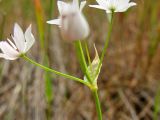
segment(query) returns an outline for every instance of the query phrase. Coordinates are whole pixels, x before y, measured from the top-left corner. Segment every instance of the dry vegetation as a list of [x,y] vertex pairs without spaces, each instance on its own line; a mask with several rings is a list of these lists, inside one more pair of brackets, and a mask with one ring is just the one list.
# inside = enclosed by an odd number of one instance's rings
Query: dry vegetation
[[[104,120],[131,120],[153,120],[154,106],[154,99],[158,89],[160,86],[160,36],[160,1],[158,0],[150,1],[152,0],[135,0],[138,6],[130,9],[127,13],[117,14],[114,20],[114,27],[112,35],[112,39],[107,50],[107,54],[103,63],[103,67],[98,81],[100,97]],[[22,59],[19,59],[15,61],[8,61],[1,59],[0,64],[0,120],[44,120],[48,119],[61,120],[96,120],[96,112],[94,103],[90,91],[85,87],[75,82],[53,75],[50,76],[52,81],[53,93],[53,101],[48,104],[45,98],[45,81],[43,71],[30,64]],[[36,37],[36,42],[30,51],[28,56],[41,63],[43,63],[43,59],[39,40],[35,14],[34,4],[33,0],[1,0],[0,5],[0,15],[1,33],[0,35],[1,39],[5,39],[12,31],[13,25],[15,21],[25,28],[32,22],[33,32]],[[58,27],[52,25],[50,33],[47,30],[49,26],[45,21],[49,19],[48,8],[50,2],[41,0],[42,2],[45,30],[45,44],[50,66],[60,71],[70,73],[79,77],[83,77],[78,64],[75,53],[74,44],[63,41],[60,37]],[[105,12],[98,10],[86,7],[84,11],[90,25],[91,33],[87,40],[89,44],[90,52],[93,59],[94,55],[94,51],[93,44],[95,43],[100,54],[107,34],[107,18]],[[57,11],[54,11],[52,18],[58,15]],[[87,2],[95,3],[91,0]],[[55,9],[57,9],[55,4]]]

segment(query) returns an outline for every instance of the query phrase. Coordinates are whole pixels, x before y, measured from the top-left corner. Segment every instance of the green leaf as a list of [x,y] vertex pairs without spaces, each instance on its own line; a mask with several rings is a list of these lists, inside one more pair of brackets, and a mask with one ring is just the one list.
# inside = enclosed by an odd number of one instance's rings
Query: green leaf
[[[95,57],[91,64],[89,65],[87,69],[90,76],[93,84],[97,86],[97,80],[100,72],[100,68],[98,71],[98,74],[95,73],[97,73],[98,65],[100,61],[100,59],[96,48],[94,44],[95,52]],[[84,76],[84,81],[89,82],[86,76]],[[100,67],[101,69],[102,64]]]

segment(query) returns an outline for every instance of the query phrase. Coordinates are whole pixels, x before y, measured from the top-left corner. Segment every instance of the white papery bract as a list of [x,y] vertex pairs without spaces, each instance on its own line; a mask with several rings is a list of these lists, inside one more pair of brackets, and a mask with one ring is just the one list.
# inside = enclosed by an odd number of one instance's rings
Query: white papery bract
[[15,22],[14,29],[14,33],[15,34],[11,35],[13,39],[13,43],[10,39],[7,39],[7,41],[1,41],[0,44],[0,48],[2,52],[1,54],[0,52],[0,57],[3,58],[10,60],[14,60],[18,58],[23,54],[24,54],[31,48],[35,41],[34,36],[32,34],[31,29],[31,25],[29,26],[25,32],[24,34],[20,26],[16,23]]
[[82,15],[82,10],[84,7],[86,3],[86,1],[81,2],[79,7],[79,3],[78,0],[73,0],[73,2],[71,3],[67,3],[60,1],[57,2],[57,4],[60,15],[58,19],[54,19],[54,20],[47,21],[48,24],[54,24],[59,26],[61,30],[62,37],[67,40],[78,40],[85,39],[89,34],[89,26],[83,14]]
[[96,0],[98,4],[99,5],[88,5],[91,7],[98,8],[96,9],[101,9],[106,11],[106,13],[119,12],[124,12],[129,8],[136,5],[136,3],[132,2],[129,1],[131,0]]

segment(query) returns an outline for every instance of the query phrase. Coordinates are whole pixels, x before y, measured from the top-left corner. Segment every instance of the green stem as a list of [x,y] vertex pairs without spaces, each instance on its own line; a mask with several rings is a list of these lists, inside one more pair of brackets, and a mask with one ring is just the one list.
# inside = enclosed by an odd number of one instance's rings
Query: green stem
[[40,64],[32,60],[26,56],[24,55],[22,55],[22,59],[23,58],[33,64],[41,68],[46,71],[51,72],[58,75],[63,77],[66,78],[79,82],[89,87],[91,86],[83,80],[79,78],[66,74],[60,72],[47,67]]
[[104,58],[106,51],[107,47],[108,49],[109,42],[111,38],[111,35],[113,26],[113,22],[114,12],[112,12],[111,17],[111,21],[109,25],[109,29],[107,37],[105,43],[104,47],[102,51],[101,58],[100,56],[100,61],[97,68],[96,74],[98,74],[100,68]]
[[82,59],[85,69],[87,69],[87,66],[84,54],[82,47],[81,41],[79,39],[77,43],[78,44],[78,48],[79,48]]
[[76,47],[79,53],[80,65],[81,63],[83,73],[85,74],[89,82],[92,84],[92,81],[88,72],[88,68],[86,67],[88,67],[86,63],[86,61],[82,47],[81,41],[79,40],[77,41],[76,42]]
[[102,114],[101,107],[98,95],[98,91],[99,90],[95,89],[91,91],[93,92],[92,93],[95,101],[97,114],[98,116],[98,120],[102,120]]
[[84,45],[85,43],[85,48],[88,60],[89,65],[91,66],[91,60],[89,52],[88,45],[86,41],[85,41]]

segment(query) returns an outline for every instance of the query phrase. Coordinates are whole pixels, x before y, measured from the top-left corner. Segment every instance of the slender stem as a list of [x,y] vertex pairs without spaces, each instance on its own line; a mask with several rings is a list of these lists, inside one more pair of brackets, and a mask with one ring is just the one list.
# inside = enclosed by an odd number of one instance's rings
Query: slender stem
[[83,65],[84,69],[85,70],[82,70],[86,76],[89,82],[92,83],[92,81],[88,72],[88,68],[87,67],[89,66],[87,66],[84,54],[82,47],[81,41],[79,40],[77,41],[76,42],[76,46],[80,54],[81,59],[80,57],[81,61],[79,62],[83,62],[81,64]]
[[63,73],[60,72],[47,67],[40,64],[32,60],[26,56],[24,55],[22,55],[22,59],[23,58],[33,64],[41,68],[46,71],[51,72],[58,75],[63,77],[66,78],[79,82],[89,87],[91,86],[83,80],[79,78],[73,76]]
[[101,107],[98,95],[98,91],[99,90],[95,89],[91,91],[93,92],[92,93],[95,101],[97,114],[98,116],[98,120],[102,120],[102,114]]
[[78,44],[77,42],[80,52],[83,62],[85,69],[87,69],[87,65],[86,61],[82,47],[81,41],[79,40],[78,39]]
[[85,44],[84,42],[85,46],[86,52],[89,64],[91,67],[91,60],[89,52],[88,45],[86,41],[85,40]]
[[111,38],[111,35],[113,26],[113,22],[114,12],[112,12],[111,15],[111,22],[109,24],[109,29],[107,37],[105,43],[104,47],[102,51],[101,58],[100,56],[100,61],[97,68],[96,74],[98,74],[100,68],[104,58],[106,51],[106,50],[108,47],[109,42]]

